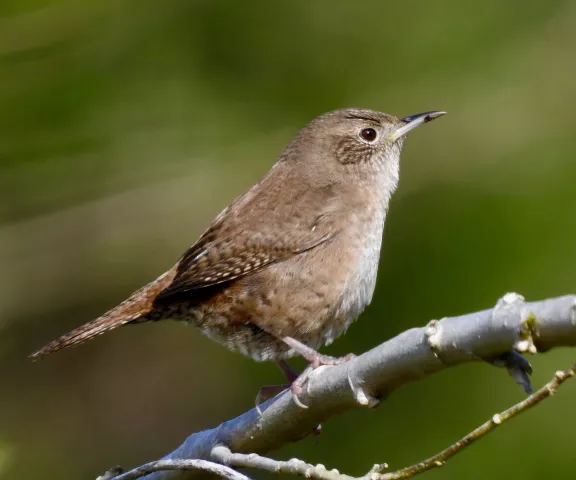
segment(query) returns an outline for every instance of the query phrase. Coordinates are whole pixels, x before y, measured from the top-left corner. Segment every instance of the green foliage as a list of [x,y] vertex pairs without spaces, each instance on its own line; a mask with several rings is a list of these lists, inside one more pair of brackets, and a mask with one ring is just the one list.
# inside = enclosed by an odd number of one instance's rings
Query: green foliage
[[8,469],[10,463],[11,457],[11,451],[9,447],[5,444],[4,443],[0,443],[0,475],[3,475]]

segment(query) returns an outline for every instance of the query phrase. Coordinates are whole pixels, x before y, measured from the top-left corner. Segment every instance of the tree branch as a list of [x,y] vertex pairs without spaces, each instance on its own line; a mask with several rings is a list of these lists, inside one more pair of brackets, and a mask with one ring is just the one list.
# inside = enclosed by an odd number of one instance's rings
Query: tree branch
[[340,473],[337,469],[327,470],[323,464],[313,465],[298,459],[292,459],[288,461],[279,461],[255,454],[232,453],[228,447],[222,446],[217,446],[213,449],[212,456],[215,461],[228,466],[239,468],[253,468],[275,473],[285,473],[302,476],[318,480],[397,480],[411,477],[431,469],[444,466],[447,460],[486,435],[508,420],[528,410],[554,394],[559,386],[576,374],[576,363],[566,371],[557,371],[552,380],[524,400],[502,412],[494,415],[487,421],[444,450],[423,461],[408,467],[393,472],[382,473],[389,468],[387,464],[375,464],[370,471],[360,477],[353,477]]
[[[456,317],[449,317],[429,322],[426,327],[410,329],[345,364],[318,368],[312,372],[300,398],[309,408],[303,409],[295,404],[289,391],[285,392],[261,405],[261,415],[254,409],[213,429],[192,434],[181,446],[161,460],[201,459],[223,462],[226,452],[259,454],[276,449],[286,443],[298,440],[310,434],[317,425],[342,412],[360,405],[371,407],[399,387],[450,367],[468,362],[488,360],[498,366],[505,359],[504,364],[515,379],[527,387],[525,378],[526,365],[511,359],[505,352],[533,353],[542,352],[555,347],[576,345],[576,294],[527,304],[520,295],[510,293],[501,298],[494,308]],[[147,480],[194,478],[204,471],[162,470],[147,475]],[[512,416],[545,398],[549,385],[502,415]],[[410,468],[422,471],[443,462],[451,453],[454,446],[428,460]],[[478,429],[455,445],[463,444],[456,451],[493,429],[495,424],[477,434]],[[380,466],[367,474],[366,478],[377,480],[405,478],[409,475],[393,476],[380,475]],[[330,470],[338,476],[339,480],[352,478]],[[312,467],[302,461],[298,468]],[[313,472],[304,470],[305,476],[313,476]],[[557,377],[556,382],[564,381]]]

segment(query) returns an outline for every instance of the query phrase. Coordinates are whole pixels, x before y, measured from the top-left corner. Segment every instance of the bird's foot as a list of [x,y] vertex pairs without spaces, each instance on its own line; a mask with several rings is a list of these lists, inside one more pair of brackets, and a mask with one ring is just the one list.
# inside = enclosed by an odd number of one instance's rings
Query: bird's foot
[[349,354],[342,357],[334,357],[322,354],[321,354],[312,348],[297,340],[291,337],[283,337],[283,341],[305,359],[309,362],[312,367],[316,368],[323,365],[338,365],[349,361],[356,357],[354,354]]
[[324,365],[337,365],[345,363],[356,357],[353,353],[342,357],[334,357],[321,354],[312,348],[291,337],[284,337],[282,340],[310,363],[309,367],[301,374],[291,382],[291,390],[294,402],[302,408],[308,408],[299,398],[303,392],[303,388],[313,370]]
[[330,365],[338,365],[346,363],[355,358],[356,358],[356,355],[351,353],[341,357],[334,357],[317,353],[317,355],[311,363],[312,367],[315,368],[325,365],[329,366]]
[[257,410],[260,415],[262,414],[260,407],[261,403],[279,394],[292,386],[290,385],[299,377],[299,373],[293,369],[285,360],[276,360],[276,363],[284,374],[287,380],[288,384],[271,385],[267,385],[260,388],[257,394],[255,401]]
[[[297,404],[303,408],[308,408],[299,401],[298,397],[294,395],[294,390],[302,392],[302,387],[293,387],[293,384],[303,375],[299,375],[285,360],[277,360],[276,363],[285,375],[289,383],[281,385],[270,385],[261,387],[256,396],[256,409],[259,415],[262,415],[262,411],[259,405],[266,400],[275,396],[287,389],[290,388],[294,399]],[[319,435],[322,429],[321,425],[317,425],[312,432],[315,435]]]
[[313,369],[310,365],[309,367],[305,369],[300,376],[296,379],[292,383],[290,387],[291,392],[294,403],[300,407],[304,409],[309,408],[299,399],[303,392],[303,387],[306,382],[309,378],[310,374]]

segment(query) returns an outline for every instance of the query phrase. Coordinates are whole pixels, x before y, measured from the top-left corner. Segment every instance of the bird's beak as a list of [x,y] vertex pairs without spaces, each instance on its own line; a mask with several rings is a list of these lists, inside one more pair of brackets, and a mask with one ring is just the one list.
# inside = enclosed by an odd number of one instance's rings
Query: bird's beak
[[400,126],[389,135],[388,140],[393,142],[397,140],[401,137],[405,135],[410,131],[415,128],[423,124],[433,120],[447,113],[443,111],[432,111],[409,116],[401,119],[405,124]]

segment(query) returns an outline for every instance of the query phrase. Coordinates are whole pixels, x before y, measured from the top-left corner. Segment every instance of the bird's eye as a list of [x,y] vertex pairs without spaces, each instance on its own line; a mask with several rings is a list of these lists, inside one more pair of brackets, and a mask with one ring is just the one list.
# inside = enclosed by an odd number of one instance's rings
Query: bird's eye
[[375,129],[371,128],[366,128],[360,131],[360,137],[364,140],[368,142],[372,142],[376,139],[377,135],[377,133]]

